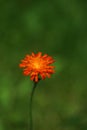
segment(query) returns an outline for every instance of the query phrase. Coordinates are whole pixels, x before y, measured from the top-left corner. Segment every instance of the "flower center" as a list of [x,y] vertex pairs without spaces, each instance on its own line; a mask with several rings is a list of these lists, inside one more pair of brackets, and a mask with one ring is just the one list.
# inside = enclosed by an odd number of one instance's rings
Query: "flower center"
[[37,70],[41,68],[41,60],[40,59],[36,59],[35,61],[34,59],[33,65],[34,69],[38,69]]
[[40,68],[40,64],[37,62],[35,62],[34,65],[35,68],[38,69]]

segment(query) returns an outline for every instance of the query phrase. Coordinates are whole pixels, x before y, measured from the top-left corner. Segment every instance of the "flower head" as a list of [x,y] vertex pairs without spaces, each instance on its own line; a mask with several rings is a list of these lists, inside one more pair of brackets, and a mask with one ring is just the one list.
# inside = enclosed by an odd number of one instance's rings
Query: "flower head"
[[45,79],[46,77],[50,78],[50,75],[54,73],[54,66],[49,65],[52,64],[54,61],[52,57],[47,55],[48,54],[46,54],[42,56],[42,54],[43,53],[39,52],[36,54],[32,53],[31,55],[26,55],[24,59],[20,61],[22,62],[18,65],[22,68],[24,68],[23,72],[25,76],[26,75],[29,75],[31,80],[36,81],[34,82],[38,82],[39,78],[40,75],[41,79]]

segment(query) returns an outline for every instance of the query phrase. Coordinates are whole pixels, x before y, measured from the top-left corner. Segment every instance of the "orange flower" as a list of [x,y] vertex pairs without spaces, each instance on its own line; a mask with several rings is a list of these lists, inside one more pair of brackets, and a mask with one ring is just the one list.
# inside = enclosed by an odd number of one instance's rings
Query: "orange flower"
[[41,79],[45,79],[46,77],[50,78],[50,75],[54,73],[54,66],[50,66],[50,63],[51,65],[54,61],[52,57],[47,55],[48,54],[46,54],[42,56],[42,54],[43,53],[39,52],[36,54],[32,53],[31,55],[26,55],[26,57],[21,61],[22,63],[18,65],[22,68],[24,68],[24,72],[23,70],[24,75],[30,75],[30,79],[36,82],[38,82],[39,78],[40,75]]

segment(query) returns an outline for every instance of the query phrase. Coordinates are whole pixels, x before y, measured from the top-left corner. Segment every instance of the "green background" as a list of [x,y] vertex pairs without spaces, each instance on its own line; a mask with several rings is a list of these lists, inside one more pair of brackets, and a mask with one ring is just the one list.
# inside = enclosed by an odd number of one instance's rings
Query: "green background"
[[0,0],[0,130],[29,130],[29,101],[33,83],[28,77],[23,76],[22,71],[19,67],[20,60],[24,58],[26,54],[36,53],[40,51],[44,54],[46,53],[51,56],[56,60],[55,64],[55,74],[53,74],[51,78],[40,82],[35,92],[33,103],[33,116],[34,130],[87,130],[87,0],[56,0],[52,1],[48,0],[41,1],[17,0]]

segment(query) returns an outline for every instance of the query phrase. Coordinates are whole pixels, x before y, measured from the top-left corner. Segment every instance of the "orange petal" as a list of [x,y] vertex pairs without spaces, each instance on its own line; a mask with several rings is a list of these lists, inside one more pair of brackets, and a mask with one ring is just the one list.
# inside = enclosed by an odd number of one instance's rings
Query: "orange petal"
[[36,74],[35,78],[35,82],[38,82],[38,76]]

